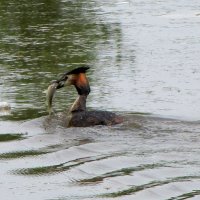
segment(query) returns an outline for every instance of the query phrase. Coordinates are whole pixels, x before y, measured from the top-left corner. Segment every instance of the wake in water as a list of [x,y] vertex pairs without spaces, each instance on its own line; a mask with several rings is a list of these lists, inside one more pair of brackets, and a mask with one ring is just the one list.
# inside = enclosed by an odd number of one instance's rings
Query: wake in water
[[[21,124],[18,132],[7,134],[0,134],[0,158],[1,170],[0,175],[5,184],[0,189],[0,193],[9,192],[11,186],[15,192],[15,199],[25,198],[27,195],[33,200],[38,192],[42,199],[61,199],[112,199],[116,197],[119,199],[150,199],[154,200],[159,199],[185,199],[189,198],[198,199],[200,195],[200,161],[199,134],[200,126],[198,122],[186,122],[178,120],[168,119],[142,115],[126,114],[124,116],[126,120],[123,124],[114,126],[99,126],[84,128],[64,128],[61,126],[43,127],[41,122],[44,121],[45,117],[37,119]],[[27,184],[17,184],[18,181]],[[23,195],[19,192],[23,189]],[[12,198],[12,193],[8,195]]]

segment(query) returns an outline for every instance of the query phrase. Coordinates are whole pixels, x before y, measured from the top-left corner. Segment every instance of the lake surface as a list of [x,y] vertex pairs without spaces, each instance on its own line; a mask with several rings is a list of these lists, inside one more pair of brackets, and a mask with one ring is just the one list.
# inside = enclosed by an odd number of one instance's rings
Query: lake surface
[[[0,193],[3,200],[19,200],[24,199],[39,200],[96,199],[165,200],[200,199],[200,100],[200,2],[196,0],[187,1],[141,0],[120,1],[116,0],[104,1],[77,1],[55,0],[27,1],[1,0],[0,8],[0,102],[6,102],[11,105],[11,113],[2,112],[0,108]],[[51,80],[55,80],[64,72],[83,65],[89,65],[91,68],[88,73],[91,89],[87,104],[89,109],[109,110],[120,113],[125,119],[124,123],[113,127],[65,128],[58,126],[43,127],[43,121],[47,115],[44,92]],[[70,107],[77,95],[73,86],[57,91],[53,106],[58,113]]]

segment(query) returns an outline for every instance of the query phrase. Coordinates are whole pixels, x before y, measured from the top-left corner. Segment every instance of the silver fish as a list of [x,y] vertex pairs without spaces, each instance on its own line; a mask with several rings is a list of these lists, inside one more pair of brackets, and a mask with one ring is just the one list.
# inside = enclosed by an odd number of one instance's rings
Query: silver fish
[[52,104],[54,95],[57,88],[58,84],[57,82],[53,82],[53,83],[49,85],[47,90],[46,93],[46,103],[49,114],[52,114],[53,113]]

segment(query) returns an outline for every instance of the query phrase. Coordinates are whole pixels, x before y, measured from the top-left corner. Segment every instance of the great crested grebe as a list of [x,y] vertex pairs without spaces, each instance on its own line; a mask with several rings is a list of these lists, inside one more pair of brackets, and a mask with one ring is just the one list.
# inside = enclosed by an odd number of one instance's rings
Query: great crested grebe
[[86,99],[90,92],[90,87],[89,82],[85,74],[89,67],[80,67],[71,71],[64,73],[61,78],[57,80],[52,82],[49,86],[47,92],[47,100],[49,108],[49,112],[51,113],[52,103],[53,96],[56,90],[66,86],[74,85],[78,93],[78,97],[77,98],[67,113],[62,114],[62,119],[66,121],[65,123],[69,127],[85,127],[97,125],[111,125],[118,124],[123,122],[123,117],[119,116],[112,112],[95,110],[91,111],[86,110]]

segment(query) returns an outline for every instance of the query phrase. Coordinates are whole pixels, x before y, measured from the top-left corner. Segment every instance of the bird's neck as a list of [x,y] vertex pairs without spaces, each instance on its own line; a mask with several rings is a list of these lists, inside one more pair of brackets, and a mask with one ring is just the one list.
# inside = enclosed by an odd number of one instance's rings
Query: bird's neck
[[71,112],[84,111],[86,110],[86,103],[87,95],[79,95],[77,99],[75,101],[71,107],[69,111],[69,112],[73,113]]

